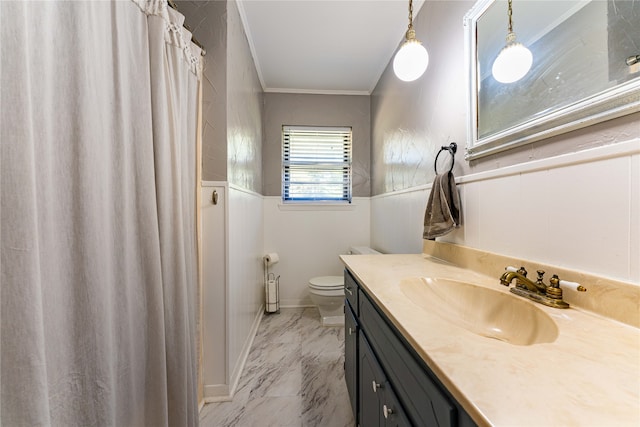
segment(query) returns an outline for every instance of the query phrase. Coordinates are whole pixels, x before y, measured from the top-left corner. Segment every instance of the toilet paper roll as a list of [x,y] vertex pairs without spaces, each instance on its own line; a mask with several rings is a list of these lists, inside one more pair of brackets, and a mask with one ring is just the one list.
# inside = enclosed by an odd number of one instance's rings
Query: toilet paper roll
[[264,260],[269,264],[274,264],[278,262],[279,261],[279,257],[277,253],[269,253],[264,256]]
[[277,294],[276,281],[274,280],[270,280],[267,282],[267,286],[268,292],[267,291],[268,299],[268,303],[276,303],[277,301]]
[[277,311],[278,302],[277,287],[277,282],[274,280],[268,280],[266,287],[266,302],[265,306],[267,312],[273,312]]

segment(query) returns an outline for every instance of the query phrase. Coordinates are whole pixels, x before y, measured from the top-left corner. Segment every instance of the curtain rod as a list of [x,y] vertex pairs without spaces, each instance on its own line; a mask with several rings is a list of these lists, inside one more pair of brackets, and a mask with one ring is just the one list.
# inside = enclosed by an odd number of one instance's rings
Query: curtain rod
[[[197,46],[201,49],[201,55],[204,56],[206,55],[206,50],[204,46],[197,40],[193,34],[192,30],[190,29],[186,23],[182,24],[188,31],[192,33],[192,37],[191,41]],[[173,0],[167,0],[169,6],[175,10],[179,12],[178,8],[176,4]]]

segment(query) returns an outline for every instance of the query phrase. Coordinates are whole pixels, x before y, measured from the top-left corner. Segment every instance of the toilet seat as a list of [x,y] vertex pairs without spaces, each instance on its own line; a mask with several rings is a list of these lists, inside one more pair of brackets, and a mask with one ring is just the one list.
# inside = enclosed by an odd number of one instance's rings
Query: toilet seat
[[309,287],[313,289],[322,290],[338,290],[343,289],[344,285],[344,280],[343,276],[321,276],[319,277],[315,277],[309,280]]
[[342,301],[344,297],[344,290],[343,288],[335,289],[323,289],[309,288],[309,291],[312,296],[314,295],[318,296],[327,297],[338,297],[338,301]]

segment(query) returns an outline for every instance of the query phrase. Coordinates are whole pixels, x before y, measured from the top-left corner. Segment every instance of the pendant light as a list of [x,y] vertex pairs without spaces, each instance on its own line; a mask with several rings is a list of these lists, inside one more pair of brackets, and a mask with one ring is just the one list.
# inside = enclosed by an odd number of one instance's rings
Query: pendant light
[[409,25],[405,37],[405,41],[395,56],[393,63],[393,68],[396,75],[399,79],[407,82],[416,80],[424,73],[428,65],[429,58],[428,53],[420,41],[416,40],[415,32],[412,21],[413,17],[413,13],[412,0],[409,0]]
[[516,41],[516,36],[513,31],[512,12],[512,0],[508,0],[508,30],[505,47],[501,50],[492,67],[492,74],[497,81],[503,83],[512,83],[521,79],[527,74],[531,67],[533,60],[532,52],[522,44]]

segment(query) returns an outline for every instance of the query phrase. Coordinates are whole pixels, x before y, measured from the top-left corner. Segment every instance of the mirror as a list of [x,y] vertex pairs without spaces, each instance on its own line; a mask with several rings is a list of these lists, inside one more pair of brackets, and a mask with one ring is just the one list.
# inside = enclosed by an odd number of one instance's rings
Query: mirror
[[466,158],[471,160],[627,114],[640,111],[640,0],[580,0],[564,1],[512,0],[513,29],[519,42],[525,45],[533,54],[533,66],[523,78],[513,83],[499,83],[492,75],[493,62],[505,44],[508,27],[508,2],[504,0],[479,0],[464,18],[467,68],[469,72],[468,102],[469,106],[468,144]]

